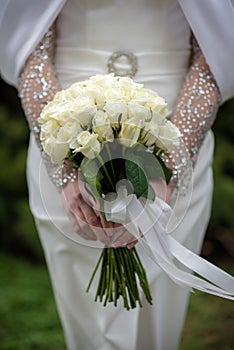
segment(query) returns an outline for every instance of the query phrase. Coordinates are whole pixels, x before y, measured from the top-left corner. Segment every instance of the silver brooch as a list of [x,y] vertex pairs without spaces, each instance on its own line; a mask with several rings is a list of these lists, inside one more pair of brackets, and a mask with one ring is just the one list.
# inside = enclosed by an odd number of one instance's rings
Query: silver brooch
[[138,65],[137,58],[133,53],[126,51],[117,51],[112,54],[108,60],[107,64],[108,70],[109,73],[113,73],[118,76],[125,76],[134,77],[138,69]]

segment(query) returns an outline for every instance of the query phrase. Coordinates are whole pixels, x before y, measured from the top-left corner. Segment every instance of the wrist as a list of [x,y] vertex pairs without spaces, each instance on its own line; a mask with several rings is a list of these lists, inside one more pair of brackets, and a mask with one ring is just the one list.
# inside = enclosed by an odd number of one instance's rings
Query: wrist
[[61,187],[66,187],[66,185],[70,183],[74,183],[77,182],[78,178],[78,168],[71,163],[72,162],[65,161],[62,169],[61,176]]

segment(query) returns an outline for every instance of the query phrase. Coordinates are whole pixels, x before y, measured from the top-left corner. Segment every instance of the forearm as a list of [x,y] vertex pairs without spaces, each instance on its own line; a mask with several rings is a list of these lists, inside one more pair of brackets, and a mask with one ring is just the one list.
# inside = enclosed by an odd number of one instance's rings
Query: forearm
[[220,101],[220,93],[216,82],[202,53],[200,49],[197,46],[191,66],[187,75],[177,102],[176,108],[171,120],[179,129],[181,133],[181,140],[180,147],[172,150],[170,157],[167,161],[168,165],[173,166],[173,180],[180,189],[182,193],[186,191],[187,181],[184,177],[188,176],[189,169],[195,166],[199,151],[207,133],[211,128],[215,120]]
[[38,122],[38,118],[44,105],[53,98],[55,94],[59,89],[59,85],[55,73],[53,64],[54,56],[55,28],[54,26],[49,29],[42,40],[37,46],[33,53],[29,57],[22,73],[20,77],[19,94],[23,108],[31,130],[34,132],[37,142],[40,148],[40,140],[39,136],[40,132],[40,128]]
[[219,89],[206,61],[201,51],[197,53],[192,65],[181,92],[176,108],[175,112],[171,120],[180,129],[182,140],[186,146],[190,154],[191,159],[194,165],[195,164],[199,150],[207,133],[214,123],[219,105],[220,97]]
[[28,59],[20,77],[19,92],[19,96],[21,99],[22,106],[31,131],[33,132],[38,146],[49,176],[56,187],[60,189],[65,181],[73,179],[74,175],[71,171],[64,171],[65,175],[62,175],[62,169],[55,164],[52,164],[48,155],[43,150],[40,140],[40,126],[38,122],[38,119],[43,108],[48,101],[52,100],[56,92],[60,90],[54,67],[55,35],[55,24],[48,31]]

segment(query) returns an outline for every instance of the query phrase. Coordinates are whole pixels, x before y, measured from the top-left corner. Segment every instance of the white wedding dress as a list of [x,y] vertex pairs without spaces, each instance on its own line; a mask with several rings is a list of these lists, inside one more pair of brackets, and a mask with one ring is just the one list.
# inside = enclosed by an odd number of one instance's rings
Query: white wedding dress
[[[143,307],[126,312],[121,305],[116,308],[112,305],[105,307],[94,301],[95,286],[89,293],[84,292],[101,250],[74,234],[62,205],[60,195],[48,177],[33,138],[31,137],[28,159],[28,175],[30,202],[46,257],[50,273],[57,305],[69,350],[142,350],[177,350],[183,325],[189,292],[173,283],[146,255],[139,246],[138,250],[147,271],[153,297],[153,306],[144,303]],[[138,61],[138,71],[134,79],[164,96],[172,113],[188,68],[190,53],[190,28],[176,0],[68,0],[58,19],[58,31],[56,55],[56,69],[60,84],[64,88],[77,81],[89,78],[92,74],[107,73],[107,62],[113,51],[126,50],[135,54]],[[191,190],[186,197],[180,197],[175,209],[180,221],[171,233],[177,240],[196,252],[200,250],[210,213],[212,189],[212,175],[211,166],[213,150],[213,139],[211,131],[207,136],[200,151],[193,177],[193,191],[190,199]]]

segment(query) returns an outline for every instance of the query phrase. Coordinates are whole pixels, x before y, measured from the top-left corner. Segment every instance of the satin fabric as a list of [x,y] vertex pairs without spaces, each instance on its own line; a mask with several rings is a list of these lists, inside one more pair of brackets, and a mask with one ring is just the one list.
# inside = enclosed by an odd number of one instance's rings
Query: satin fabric
[[43,36],[60,12],[66,1],[67,0],[4,0],[0,0],[0,71],[2,76],[8,83],[17,87],[20,73],[24,66],[26,60]]
[[234,71],[233,67],[234,49],[234,0],[226,0],[222,1],[218,0],[178,0],[203,52],[220,89],[222,99],[222,103],[234,96]]
[[[39,1],[33,0],[0,0],[0,6],[1,10],[0,19],[0,70],[3,77],[8,83],[17,86],[17,80],[20,73],[28,56],[33,50],[38,42],[57,16],[65,4],[66,0],[43,0]],[[234,46],[234,0],[228,0],[222,1],[218,0],[179,0],[180,5],[203,51],[220,88],[223,102],[234,96],[234,72],[233,68]]]

